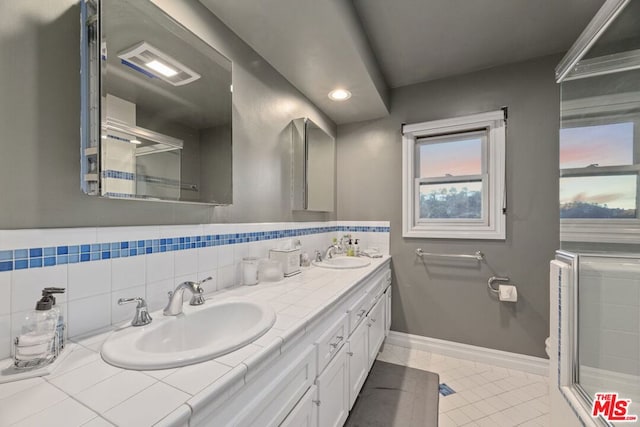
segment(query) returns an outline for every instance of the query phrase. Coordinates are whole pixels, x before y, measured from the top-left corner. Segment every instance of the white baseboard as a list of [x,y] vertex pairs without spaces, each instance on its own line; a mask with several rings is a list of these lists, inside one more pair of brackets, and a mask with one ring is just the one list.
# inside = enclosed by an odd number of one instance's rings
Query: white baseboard
[[548,377],[549,369],[549,360],[547,359],[476,346],[449,341],[392,331],[391,330],[386,340],[388,344],[435,353],[458,358],[494,365],[510,369],[514,369]]

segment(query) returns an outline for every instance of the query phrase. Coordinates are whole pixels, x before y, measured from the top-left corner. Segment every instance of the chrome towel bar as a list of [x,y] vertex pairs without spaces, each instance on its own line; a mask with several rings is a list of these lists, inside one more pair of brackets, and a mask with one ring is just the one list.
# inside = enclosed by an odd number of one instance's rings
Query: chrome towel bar
[[431,253],[425,252],[420,248],[416,248],[415,252],[418,257],[439,257],[454,258],[473,259],[481,262],[484,258],[484,254],[480,251],[476,251],[473,255],[463,254],[453,254]]

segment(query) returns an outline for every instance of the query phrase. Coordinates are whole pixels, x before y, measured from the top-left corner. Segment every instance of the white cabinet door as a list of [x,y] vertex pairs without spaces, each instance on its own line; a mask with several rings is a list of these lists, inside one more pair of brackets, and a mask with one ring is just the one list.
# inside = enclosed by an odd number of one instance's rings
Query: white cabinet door
[[361,322],[349,338],[348,343],[348,350],[349,382],[349,409],[351,409],[367,377],[369,370],[368,357],[368,329],[367,322]]
[[317,387],[313,384],[311,387],[301,399],[280,426],[281,427],[317,427],[317,420],[318,412],[316,403],[317,401]]
[[369,361],[368,365],[371,366],[375,360],[378,352],[385,336],[385,298],[381,297],[374,306],[368,315],[366,321],[369,331],[368,337],[369,355]]
[[318,425],[321,427],[342,427],[348,417],[349,407],[349,381],[347,357],[346,350],[347,346],[343,345],[336,355],[321,375],[317,378],[316,383],[318,390]]
[[385,326],[385,336],[388,336],[390,331],[391,321],[391,317],[392,289],[390,285],[385,292],[386,300],[385,305],[386,303]]

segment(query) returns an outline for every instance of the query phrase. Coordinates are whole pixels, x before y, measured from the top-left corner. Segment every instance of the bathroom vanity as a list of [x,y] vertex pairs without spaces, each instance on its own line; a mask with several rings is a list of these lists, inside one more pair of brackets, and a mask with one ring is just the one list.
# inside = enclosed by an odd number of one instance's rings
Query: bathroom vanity
[[[66,425],[82,424],[90,420],[92,425],[107,425],[105,421],[117,425],[206,426],[340,426],[344,424],[389,329],[390,323],[391,289],[390,257],[386,256],[362,268],[341,270],[315,267],[304,269],[302,273],[279,282],[231,288],[208,295],[206,304],[214,304],[227,299],[241,299],[271,305],[277,316],[274,326],[264,335],[252,343],[213,360],[173,369],[141,371],[122,369],[107,364],[99,355],[100,348],[111,332],[78,340],[67,349],[68,353],[49,376],[17,382],[0,384],[0,394],[10,393],[17,387],[26,391],[15,394],[20,400],[14,411],[42,412],[42,392],[49,391],[56,396],[57,402],[83,403],[60,413],[60,421],[47,417],[49,423],[62,422]],[[21,418],[11,410],[0,415],[0,424]],[[105,394],[120,401],[115,405],[105,405]],[[162,313],[152,313],[155,322],[162,321]],[[102,395],[94,404],[90,396]],[[185,316],[190,316],[189,306],[185,304]],[[144,382],[137,387],[137,380]],[[140,390],[132,394],[134,387]]]

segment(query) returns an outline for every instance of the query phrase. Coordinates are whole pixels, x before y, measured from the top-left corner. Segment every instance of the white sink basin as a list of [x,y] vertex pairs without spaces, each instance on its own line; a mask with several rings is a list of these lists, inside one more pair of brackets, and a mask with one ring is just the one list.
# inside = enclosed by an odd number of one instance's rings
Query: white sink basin
[[102,346],[101,355],[106,362],[119,367],[137,370],[148,370],[180,367],[212,359],[240,348],[252,342],[267,332],[274,325],[276,318],[275,312],[268,306],[245,300],[235,299],[216,302],[207,301],[203,306],[192,307],[185,304],[183,314],[176,316],[163,316],[160,312],[155,315],[152,324],[140,327],[128,327],[114,332]]
[[329,258],[320,262],[314,261],[313,265],[324,268],[339,269],[355,269],[364,267],[369,265],[370,263],[369,259],[354,257],[346,257],[341,257]]

